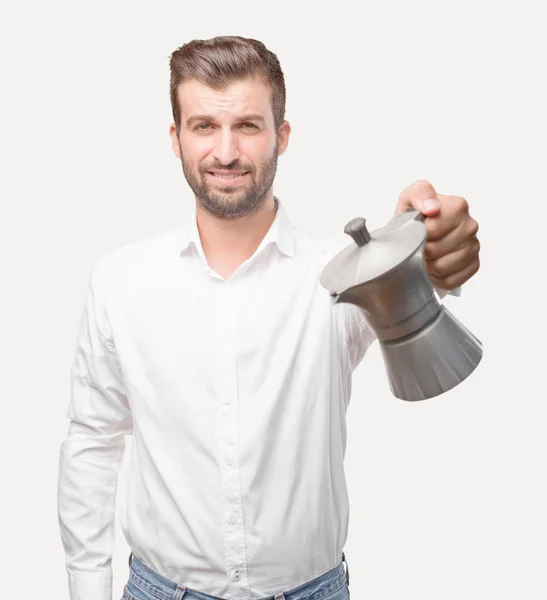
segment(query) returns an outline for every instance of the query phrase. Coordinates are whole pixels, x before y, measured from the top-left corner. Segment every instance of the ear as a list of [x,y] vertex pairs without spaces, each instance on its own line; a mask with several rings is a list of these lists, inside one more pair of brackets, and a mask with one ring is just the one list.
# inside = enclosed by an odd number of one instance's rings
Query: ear
[[279,155],[283,154],[287,148],[291,131],[291,127],[289,122],[285,120],[279,129],[278,136],[278,144],[279,142],[278,151]]
[[181,159],[180,149],[178,137],[177,136],[176,127],[175,123],[171,123],[169,127],[169,134],[171,138],[171,142],[173,151],[176,156],[180,159]]

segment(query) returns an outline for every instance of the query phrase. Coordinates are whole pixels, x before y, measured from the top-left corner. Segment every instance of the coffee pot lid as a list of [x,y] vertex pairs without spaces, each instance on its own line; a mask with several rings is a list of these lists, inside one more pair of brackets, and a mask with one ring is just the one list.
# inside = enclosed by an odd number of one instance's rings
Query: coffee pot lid
[[396,216],[384,226],[370,233],[367,231],[365,219],[360,217],[354,219],[347,223],[344,232],[348,234],[353,238],[353,242],[343,249],[326,265],[321,274],[320,279],[321,284],[330,291],[332,295],[340,294],[350,288],[376,279],[386,274],[400,265],[418,250],[427,237],[427,233],[422,213],[413,209],[408,210]]

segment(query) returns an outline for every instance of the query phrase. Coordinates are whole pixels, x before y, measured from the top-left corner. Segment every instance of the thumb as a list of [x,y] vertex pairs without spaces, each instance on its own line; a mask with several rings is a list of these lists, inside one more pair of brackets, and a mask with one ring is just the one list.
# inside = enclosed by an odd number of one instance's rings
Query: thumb
[[411,209],[418,210],[426,216],[435,216],[438,214],[440,207],[440,203],[438,197],[431,197],[433,198],[406,200],[402,201],[398,200],[395,210],[395,216]]
[[400,195],[397,202],[395,210],[395,215],[401,214],[409,209],[418,210],[426,216],[436,216],[440,210],[440,203],[438,195],[432,186],[426,182],[417,182],[403,191]]

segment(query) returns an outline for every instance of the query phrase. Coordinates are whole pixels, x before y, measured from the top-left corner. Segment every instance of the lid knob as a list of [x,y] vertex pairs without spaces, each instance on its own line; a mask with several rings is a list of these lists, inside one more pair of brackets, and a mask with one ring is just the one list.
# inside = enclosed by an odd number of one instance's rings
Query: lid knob
[[345,227],[344,232],[350,235],[358,246],[363,246],[371,240],[371,236],[366,227],[366,220],[361,217],[357,217],[348,222]]

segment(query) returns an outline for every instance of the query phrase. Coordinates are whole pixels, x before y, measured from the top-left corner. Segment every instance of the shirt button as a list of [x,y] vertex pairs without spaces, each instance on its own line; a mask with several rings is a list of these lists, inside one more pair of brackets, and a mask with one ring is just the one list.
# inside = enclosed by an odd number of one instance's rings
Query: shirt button
[[232,466],[234,462],[234,460],[232,456],[227,456],[226,459],[226,463],[228,466]]
[[232,579],[235,581],[239,581],[241,577],[241,576],[240,572],[236,570],[236,572],[235,570],[232,576]]
[[229,518],[229,523],[232,524],[236,524],[238,523],[238,519],[237,516],[233,515]]

